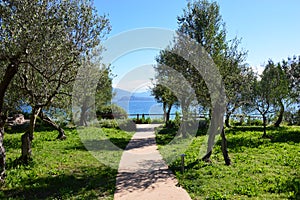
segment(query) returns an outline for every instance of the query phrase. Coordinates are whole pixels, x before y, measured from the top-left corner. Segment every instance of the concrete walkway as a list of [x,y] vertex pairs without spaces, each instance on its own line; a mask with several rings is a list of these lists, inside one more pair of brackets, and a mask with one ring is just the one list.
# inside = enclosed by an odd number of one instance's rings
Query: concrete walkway
[[122,156],[120,161],[116,183],[116,190],[114,196],[114,200],[152,200],[156,199],[165,200],[191,200],[191,199],[186,191],[180,187],[177,187],[177,181],[175,177],[168,168],[162,157],[157,149],[157,146],[155,140],[154,128],[158,126],[157,124],[148,124],[144,125],[137,125],[137,131],[128,144]]

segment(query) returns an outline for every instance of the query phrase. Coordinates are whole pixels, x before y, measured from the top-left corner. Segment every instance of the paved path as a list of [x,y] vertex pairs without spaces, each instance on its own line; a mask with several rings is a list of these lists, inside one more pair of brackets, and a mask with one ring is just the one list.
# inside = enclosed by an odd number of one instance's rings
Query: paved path
[[191,200],[191,199],[186,191],[180,187],[177,187],[177,181],[175,177],[168,168],[162,157],[157,149],[157,146],[155,140],[154,128],[159,126],[154,124],[149,124],[145,125],[137,125],[137,131],[134,135],[124,151],[120,161],[116,183],[116,189],[114,197],[115,200],[153,200],[157,199],[162,200]]

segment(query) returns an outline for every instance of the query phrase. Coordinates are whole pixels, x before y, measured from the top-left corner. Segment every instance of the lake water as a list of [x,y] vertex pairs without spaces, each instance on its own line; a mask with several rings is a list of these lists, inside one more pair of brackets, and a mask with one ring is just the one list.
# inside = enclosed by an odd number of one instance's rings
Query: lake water
[[[162,118],[163,116],[163,107],[161,103],[157,103],[156,101],[119,101],[115,103],[127,111],[128,114],[132,114],[131,118],[135,117],[137,116],[133,114],[143,114],[150,115],[150,118]],[[173,107],[171,111],[171,113],[174,113],[179,110],[178,109],[174,107]]]

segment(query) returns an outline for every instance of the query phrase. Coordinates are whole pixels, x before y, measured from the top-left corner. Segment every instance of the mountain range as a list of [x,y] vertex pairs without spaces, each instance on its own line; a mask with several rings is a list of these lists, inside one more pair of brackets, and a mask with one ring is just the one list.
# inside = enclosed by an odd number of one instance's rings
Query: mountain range
[[154,101],[154,102],[156,101],[154,97],[152,95],[150,91],[142,92],[132,92],[128,91],[118,88],[113,88],[114,96],[112,102],[125,101]]

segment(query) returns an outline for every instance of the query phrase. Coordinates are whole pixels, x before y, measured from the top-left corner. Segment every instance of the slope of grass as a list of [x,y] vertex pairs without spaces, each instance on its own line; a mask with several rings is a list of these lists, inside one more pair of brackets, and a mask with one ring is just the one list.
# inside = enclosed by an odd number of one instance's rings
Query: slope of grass
[[[0,195],[0,199],[93,199],[113,199],[113,195],[115,188],[115,181],[117,169],[103,164],[98,160],[86,149],[76,129],[66,129],[67,140],[60,141],[55,139],[57,135],[56,131],[47,130],[36,132],[33,144],[33,160],[28,166],[18,165],[14,160],[19,157],[21,152],[20,148],[21,144],[20,139],[22,133],[11,133],[5,135],[4,143],[7,153],[7,178],[5,183],[1,188]],[[93,132],[97,131],[100,140],[103,138],[108,138],[116,145],[124,149],[134,133],[130,133],[115,129],[109,129],[89,128],[84,131]],[[111,157],[116,163],[119,163],[121,152]]]
[[[180,185],[184,187],[189,193],[193,199],[300,199],[300,127],[269,128],[268,133],[272,139],[261,139],[262,132],[260,127],[240,127],[226,130],[228,142],[228,148],[230,156],[233,162],[232,166],[225,166],[220,147],[220,141],[215,145],[212,157],[212,163],[205,163],[198,160],[204,155],[199,155],[199,152],[203,146],[205,136],[199,136],[193,139],[192,143],[186,151],[185,163],[186,169],[183,175],[180,171],[180,160],[179,158],[169,166],[176,174]],[[162,140],[171,140],[166,135],[166,129],[161,133],[157,133],[157,140],[161,147],[166,143]],[[169,134],[174,135],[173,129]]]

